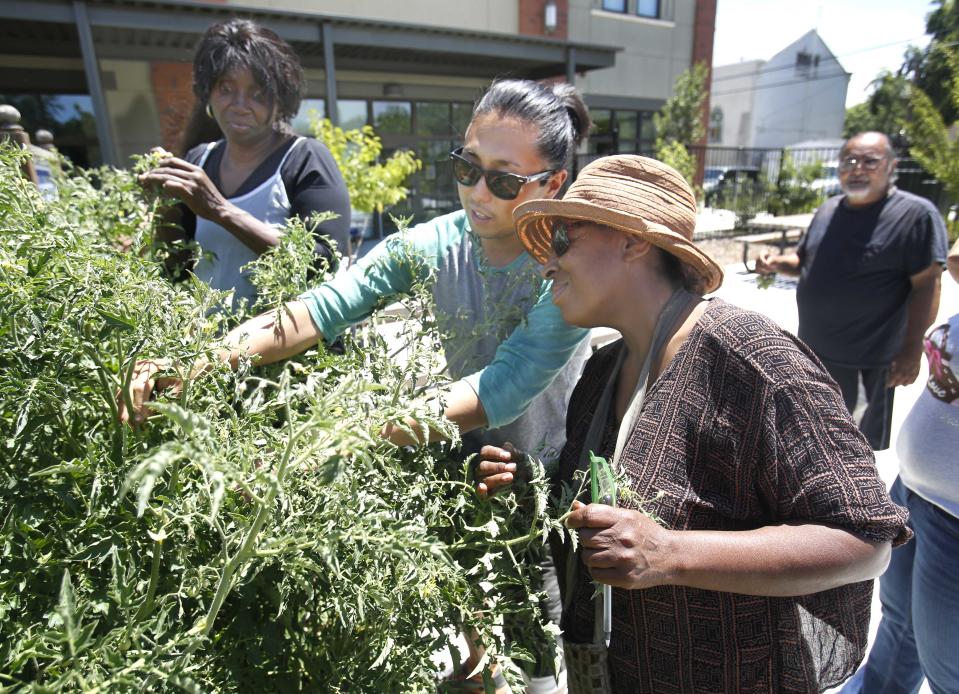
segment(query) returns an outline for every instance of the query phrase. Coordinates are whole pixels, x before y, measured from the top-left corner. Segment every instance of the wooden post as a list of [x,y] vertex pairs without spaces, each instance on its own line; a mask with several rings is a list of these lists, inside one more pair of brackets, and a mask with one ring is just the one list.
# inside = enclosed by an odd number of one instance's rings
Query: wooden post
[[[17,109],[8,105],[0,105],[0,140],[11,140],[17,143],[23,149],[28,150],[30,143],[29,135],[20,124],[21,115]],[[36,171],[31,157],[24,160],[22,170],[25,177],[36,185],[39,183]]]

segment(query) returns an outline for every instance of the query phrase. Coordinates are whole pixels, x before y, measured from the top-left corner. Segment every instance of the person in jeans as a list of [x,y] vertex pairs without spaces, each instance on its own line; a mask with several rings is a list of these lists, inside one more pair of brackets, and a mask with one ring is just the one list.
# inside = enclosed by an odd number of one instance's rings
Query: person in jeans
[[[935,694],[959,692],[959,513],[959,333],[959,313],[929,332],[924,342],[929,366],[928,383],[904,422],[896,442],[901,471],[891,490],[892,498],[910,511],[909,525],[915,533],[915,541],[894,553],[888,570],[879,578],[882,616],[875,642],[865,664],[842,690],[842,694],[904,694],[918,692],[924,677]],[[947,264],[953,278],[959,283],[959,240],[951,249]]]

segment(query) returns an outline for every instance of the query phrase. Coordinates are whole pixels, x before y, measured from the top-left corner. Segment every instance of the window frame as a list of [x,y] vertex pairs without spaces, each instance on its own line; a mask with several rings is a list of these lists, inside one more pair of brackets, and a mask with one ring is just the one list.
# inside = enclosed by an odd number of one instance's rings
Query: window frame
[[630,0],[622,0],[622,9],[616,9],[607,7],[607,0],[602,0],[600,4],[600,9],[606,12],[617,14],[629,14],[629,6]]
[[654,14],[645,14],[640,11],[643,0],[635,0],[636,2],[634,15],[646,19],[653,19],[658,20],[662,18],[662,0],[647,0],[655,3],[655,7]]

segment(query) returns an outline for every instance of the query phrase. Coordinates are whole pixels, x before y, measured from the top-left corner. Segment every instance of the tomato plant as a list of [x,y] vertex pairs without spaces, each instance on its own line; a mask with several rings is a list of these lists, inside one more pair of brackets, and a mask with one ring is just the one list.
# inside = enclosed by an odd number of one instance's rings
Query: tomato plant
[[[170,284],[152,250],[152,231],[164,202],[144,197],[131,172],[106,169],[64,180],[59,201],[46,202],[18,175],[19,152],[0,148],[0,571],[0,686],[16,690],[433,691],[436,666],[430,657],[450,644],[451,624],[472,627],[495,656],[529,657],[527,644],[504,644],[497,627],[507,620],[522,623],[535,640],[551,638],[536,609],[535,577],[523,557],[538,550],[558,521],[548,513],[542,469],[516,494],[481,502],[473,492],[470,472],[451,444],[399,450],[378,436],[383,425],[409,416],[456,436],[425,395],[443,381],[436,355],[441,352],[426,281],[407,300],[413,316],[402,332],[408,358],[399,361],[372,325],[360,329],[339,356],[318,347],[281,365],[216,369],[157,399],[155,419],[139,430],[117,423],[116,394],[129,380],[137,358],[167,356],[183,376],[197,360],[214,354],[222,331],[224,296],[195,281]],[[312,245],[305,224],[296,223],[274,256],[264,256],[255,270],[273,308],[303,289]]]

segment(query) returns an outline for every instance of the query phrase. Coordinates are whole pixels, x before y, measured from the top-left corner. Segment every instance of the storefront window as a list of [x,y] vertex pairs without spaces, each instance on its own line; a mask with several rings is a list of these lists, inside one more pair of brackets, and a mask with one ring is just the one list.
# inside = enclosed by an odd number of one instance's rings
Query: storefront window
[[76,165],[81,167],[96,166],[102,163],[98,141],[96,135],[96,125],[93,113],[92,98],[86,95],[24,94],[0,94],[0,104],[5,104],[15,107],[21,114],[21,125],[33,140],[38,129],[46,129],[53,133],[55,147]]
[[590,114],[594,122],[593,134],[598,135],[609,135],[612,131],[612,111],[608,109],[591,109]]
[[655,127],[653,119],[653,113],[649,112],[644,112],[640,114],[641,121],[640,130],[640,139],[644,141],[653,141],[655,138]]
[[420,143],[417,150],[417,155],[423,163],[423,168],[413,176],[411,182],[418,194],[414,210],[418,219],[428,219],[454,211],[459,207],[456,188],[452,177],[448,154],[455,144],[449,140],[436,140]]
[[367,102],[364,100],[354,100],[338,99],[337,106],[339,121],[339,125],[342,129],[347,130],[360,128],[368,123],[367,116]]
[[315,112],[316,117],[321,119],[326,117],[325,106],[325,99],[303,99],[300,108],[298,112],[291,122],[291,127],[297,134],[304,135],[312,135],[310,128],[311,116]]
[[378,134],[407,134],[411,132],[412,126],[412,121],[411,117],[412,109],[410,102],[374,101],[372,105],[373,115],[373,126]]
[[415,107],[415,129],[417,135],[447,135],[451,133],[450,107],[449,102],[416,102]]
[[453,134],[461,136],[464,136],[471,120],[473,107],[471,103],[454,102],[452,105],[452,116]]
[[635,140],[637,136],[637,119],[638,113],[633,111],[616,111],[616,117],[617,129],[621,140]]
[[659,0],[637,0],[637,14],[640,16],[650,18],[659,18]]

